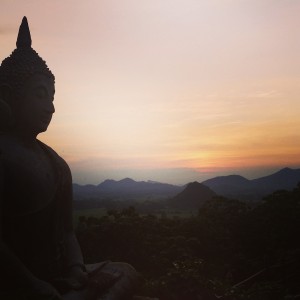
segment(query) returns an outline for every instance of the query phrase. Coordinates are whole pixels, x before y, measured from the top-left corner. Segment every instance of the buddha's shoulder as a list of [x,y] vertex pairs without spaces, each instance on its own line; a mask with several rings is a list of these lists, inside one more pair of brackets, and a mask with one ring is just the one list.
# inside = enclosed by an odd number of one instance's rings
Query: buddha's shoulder
[[53,161],[58,164],[61,168],[70,170],[69,169],[69,167],[67,163],[53,148],[42,142],[38,140],[38,142],[42,148],[43,148],[46,153],[47,151],[48,156],[50,156]]
[[[0,134],[0,157],[4,163],[5,161],[12,162],[17,162],[26,159],[30,160],[31,156],[36,156],[33,151],[28,151],[18,140],[13,137],[4,134]],[[42,142],[37,140],[38,143],[43,150],[45,154],[49,157],[54,164],[62,170],[69,171],[69,167],[65,160],[53,149],[49,146]]]

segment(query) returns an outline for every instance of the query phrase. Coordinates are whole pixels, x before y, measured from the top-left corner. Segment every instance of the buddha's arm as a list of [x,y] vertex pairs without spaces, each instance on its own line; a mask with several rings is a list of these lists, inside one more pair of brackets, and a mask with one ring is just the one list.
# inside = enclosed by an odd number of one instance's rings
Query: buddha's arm
[[12,283],[18,287],[29,288],[35,284],[38,279],[34,277],[32,273],[26,268],[18,258],[7,246],[0,237],[0,259],[1,271],[5,278],[5,282]]
[[47,282],[46,282],[35,277],[24,265],[18,258],[5,244],[1,239],[0,241],[0,261],[2,277],[0,284],[0,296],[2,292],[7,292],[12,293],[20,291],[21,292],[30,295],[34,297],[41,297],[43,300],[45,296],[46,297],[53,300],[62,300],[63,298],[53,286]]
[[[10,281],[11,280],[15,281],[19,286],[25,285],[30,285],[33,280],[34,282],[34,277],[31,272],[27,269],[13,252],[7,246],[3,240],[3,220],[2,222],[3,216],[3,191],[4,173],[1,154],[0,152],[0,263],[3,276],[6,273],[6,280]],[[1,288],[2,290],[2,285]]]
[[38,295],[48,295],[52,297],[51,299],[59,300],[62,299],[56,290],[48,283],[38,279],[29,271],[21,261],[9,248],[3,239],[3,201],[5,200],[3,196],[3,182],[4,174],[1,156],[0,152],[0,265],[2,276],[0,283],[0,296],[3,291],[7,290],[8,286],[13,289],[12,293],[18,289],[26,290],[30,293]]
[[63,183],[62,192],[63,193],[62,198],[64,202],[63,207],[64,223],[66,235],[66,239],[65,243],[66,251],[67,266],[71,267],[76,265],[79,266],[84,266],[82,254],[81,250],[74,232],[73,225],[73,204],[72,179],[71,172],[69,168],[65,162]]
[[67,234],[66,246],[67,258],[67,264],[69,267],[70,268],[78,266],[79,267],[84,270],[85,269],[83,259],[81,250],[79,244],[75,235],[74,231],[72,231]]
[[85,267],[81,250],[73,228],[73,211],[72,204],[73,200],[72,185],[72,178],[70,170],[68,166],[66,167],[63,190],[64,208],[64,215],[66,235],[65,245],[66,253],[66,264],[68,267],[70,276],[76,279],[80,284],[80,285],[84,285],[87,281],[87,276],[85,273]]

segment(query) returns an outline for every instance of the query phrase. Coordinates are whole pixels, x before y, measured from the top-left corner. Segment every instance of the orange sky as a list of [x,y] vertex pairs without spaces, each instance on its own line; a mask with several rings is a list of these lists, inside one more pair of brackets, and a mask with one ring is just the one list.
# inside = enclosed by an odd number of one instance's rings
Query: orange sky
[[66,159],[72,169],[74,181],[81,183],[98,183],[107,178],[120,179],[128,176],[138,180],[154,180],[182,184],[192,180],[200,181],[217,175],[237,173],[250,178],[268,174],[282,167],[300,167],[300,97],[300,34],[300,1],[262,0],[69,0],[2,0],[0,6],[0,61],[9,55],[14,48],[19,25],[24,14],[28,17],[34,48],[46,61],[56,76],[56,112],[48,131],[39,137]]

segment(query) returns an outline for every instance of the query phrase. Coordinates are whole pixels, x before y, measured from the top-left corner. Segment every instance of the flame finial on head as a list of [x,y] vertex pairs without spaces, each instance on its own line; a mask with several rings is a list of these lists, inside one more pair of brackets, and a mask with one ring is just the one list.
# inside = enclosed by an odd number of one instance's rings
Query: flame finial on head
[[22,20],[22,22],[19,29],[17,40],[16,44],[17,48],[24,47],[31,47],[32,41],[27,19],[25,15]]
[[18,93],[23,85],[27,78],[37,73],[42,74],[54,80],[55,78],[53,74],[49,69],[46,63],[31,46],[31,36],[26,16],[24,17],[20,26],[17,40],[16,45],[16,49],[8,57],[3,60],[0,66],[0,86],[5,83],[11,87]]

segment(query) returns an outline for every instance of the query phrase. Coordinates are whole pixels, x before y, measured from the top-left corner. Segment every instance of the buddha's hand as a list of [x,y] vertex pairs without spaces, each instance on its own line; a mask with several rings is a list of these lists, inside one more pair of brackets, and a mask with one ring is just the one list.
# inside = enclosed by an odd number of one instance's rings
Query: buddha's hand
[[72,289],[80,289],[86,286],[88,282],[88,274],[79,266],[73,266],[69,271],[68,278],[70,282],[70,287],[71,285]]
[[82,289],[86,286],[88,281],[88,277],[87,273],[82,270],[83,269],[78,266],[73,266],[75,267],[70,268],[69,272],[66,277],[56,279],[54,282],[55,286],[59,287],[58,288],[61,292],[65,292],[71,289],[76,290]]
[[63,300],[62,296],[59,293],[52,285],[47,282],[40,280],[36,279],[32,287],[32,300]]

